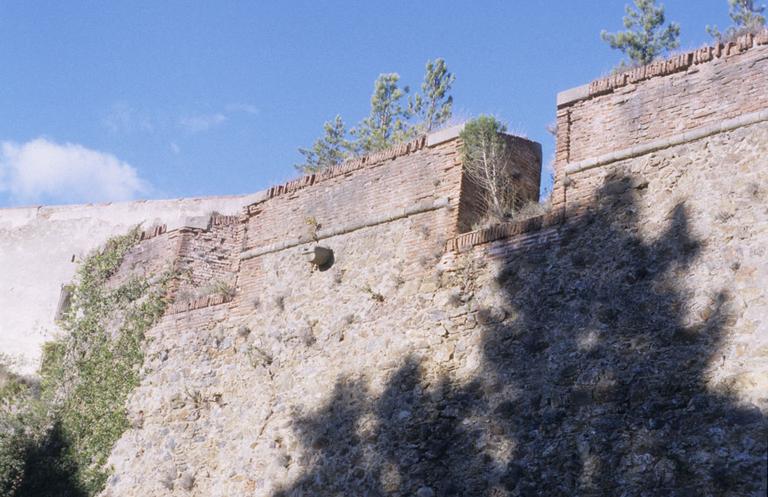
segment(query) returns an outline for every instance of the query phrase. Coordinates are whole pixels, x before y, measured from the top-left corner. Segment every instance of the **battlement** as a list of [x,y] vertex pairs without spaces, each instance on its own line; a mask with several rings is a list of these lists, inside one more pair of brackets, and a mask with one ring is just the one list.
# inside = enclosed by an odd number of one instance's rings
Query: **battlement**
[[559,93],[557,100],[557,120],[556,175],[553,201],[556,206],[564,206],[571,200],[578,201],[580,197],[567,194],[569,179],[585,178],[586,170],[700,139],[724,131],[768,120],[768,91],[768,30],[756,35],[746,35],[733,42],[719,43],[596,80],[586,85]]
[[[241,279],[244,285],[259,285],[264,273],[260,258],[304,244],[366,230],[368,234],[387,231],[401,239],[417,234],[406,248],[414,261],[443,248],[447,240],[467,231],[483,214],[477,201],[478,192],[462,171],[460,126],[431,133],[380,152],[350,160],[317,174],[306,175],[248,196],[154,201],[0,210],[0,264],[9,269],[5,277],[9,284],[0,289],[0,318],[7,354],[29,358],[23,370],[33,372],[41,343],[57,329],[53,321],[61,288],[72,281],[77,261],[115,234],[124,233],[137,224],[142,224],[142,258],[136,263],[151,268],[162,262],[190,276],[178,280],[173,289],[176,299],[172,314],[230,302],[241,265],[254,277]],[[515,174],[521,201],[537,201],[541,166],[541,146],[522,137],[506,136],[514,155],[509,174]],[[30,335],[30,325],[37,332]]]

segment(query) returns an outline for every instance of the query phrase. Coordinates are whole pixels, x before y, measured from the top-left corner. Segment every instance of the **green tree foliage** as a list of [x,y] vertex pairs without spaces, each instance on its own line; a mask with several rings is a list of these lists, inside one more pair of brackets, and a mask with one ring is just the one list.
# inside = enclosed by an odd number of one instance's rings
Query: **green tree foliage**
[[400,76],[396,73],[381,74],[376,80],[370,102],[369,115],[348,133],[341,116],[337,115],[334,120],[324,123],[324,135],[314,142],[311,148],[300,148],[299,152],[304,158],[303,163],[293,166],[302,173],[314,173],[340,163],[357,154],[373,153],[443,126],[451,118],[453,97],[449,94],[456,77],[448,70],[445,60],[440,58],[428,61],[420,93],[415,94],[411,100],[406,103],[405,98],[410,92],[408,86],[400,86]]
[[45,356],[42,371],[62,376],[43,377],[44,384],[55,389],[44,393],[53,403],[59,435],[68,445],[63,455],[76,470],[75,477],[81,487],[91,496],[102,490],[108,476],[105,465],[112,447],[129,425],[125,405],[128,396],[139,383],[138,367],[143,363],[142,345],[145,333],[162,315],[165,309],[165,286],[171,274],[162,275],[157,284],[152,284],[147,277],[132,278],[113,290],[107,283],[119,268],[126,253],[140,241],[140,230],[136,228],[126,235],[111,239],[104,248],[85,259],[79,269],[71,307],[63,321],[67,337],[60,346],[46,348],[53,355]]
[[409,121],[412,116],[411,109],[402,105],[403,98],[409,91],[409,87],[399,87],[400,76],[396,73],[380,74],[374,84],[374,90],[370,102],[371,106],[369,115],[351,132],[357,139],[357,144],[362,153],[370,153],[385,149],[393,144],[410,138],[414,133]]
[[479,199],[488,219],[494,222],[499,222],[507,220],[512,216],[518,202],[518,197],[512,175],[509,169],[511,162],[510,151],[507,143],[503,135],[506,131],[506,126],[494,117],[490,116],[481,116],[468,122],[460,134],[463,145],[462,155],[465,171],[469,178],[480,190]]
[[300,148],[299,151],[304,157],[304,163],[293,166],[301,172],[309,174],[321,171],[327,168],[341,163],[352,155],[354,151],[354,144],[347,137],[347,132],[341,116],[337,115],[333,121],[327,121],[324,125],[324,135],[313,143],[311,148]]
[[[628,4],[625,8],[626,14],[622,20],[627,30],[622,32],[610,33],[603,31],[600,36],[613,48],[618,49],[625,53],[629,59],[629,65],[642,65],[647,64],[666,52],[679,46],[678,38],[680,33],[680,28],[678,24],[673,22],[665,26],[664,5],[656,5],[655,0],[635,0],[635,8]],[[628,64],[622,62],[622,67]]]
[[416,94],[411,103],[411,107],[413,114],[419,117],[420,121],[418,125],[420,131],[429,132],[445,124],[451,118],[453,98],[449,93],[456,76],[448,71],[444,58],[439,58],[434,61],[427,61],[424,80],[421,86],[422,94]]
[[34,396],[32,387],[20,377],[12,373],[3,362],[0,362],[0,495],[13,497],[23,482],[25,466],[31,438],[27,433],[34,423],[32,417]]
[[141,240],[138,228],[125,235],[111,239],[104,248],[86,257],[79,269],[71,307],[62,321],[66,336],[45,345],[40,373],[40,384],[31,385],[5,373],[0,366],[0,495],[11,497],[54,495],[64,497],[88,497],[96,495],[103,489],[109,473],[106,463],[112,447],[129,425],[125,406],[128,396],[139,385],[139,368],[143,361],[144,333],[164,314],[168,284],[173,273],[169,271],[155,277],[134,277],[114,288],[108,283],[122,263],[124,255]]
[[765,10],[765,5],[759,6],[755,5],[754,0],[728,0],[729,10],[729,15],[734,25],[730,27],[722,34],[716,26],[707,26],[706,30],[716,41],[729,41],[748,33],[755,33],[765,28],[766,20],[762,14]]

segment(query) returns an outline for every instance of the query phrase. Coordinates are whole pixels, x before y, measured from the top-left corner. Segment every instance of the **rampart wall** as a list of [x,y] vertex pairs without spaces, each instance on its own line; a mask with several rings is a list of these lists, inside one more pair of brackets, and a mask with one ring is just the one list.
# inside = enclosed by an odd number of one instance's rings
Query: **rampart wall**
[[[103,496],[174,495],[227,496],[377,495],[456,496],[690,495],[757,496],[766,493],[766,416],[768,412],[767,267],[764,261],[768,239],[768,123],[761,119],[767,47],[755,44],[718,58],[683,69],[679,61],[640,70],[609,91],[604,81],[586,87],[590,93],[559,106],[572,106],[572,128],[558,127],[558,140],[614,134],[614,140],[570,143],[580,155],[566,156],[558,143],[558,198],[552,211],[538,218],[466,232],[461,209],[471,210],[471,190],[459,180],[455,144],[447,141],[371,164],[346,165],[320,182],[310,177],[270,193],[271,199],[248,206],[241,221],[243,243],[234,298],[168,314],[151,333],[144,379],[128,404],[135,425],[117,444],[110,459],[116,470]],[[632,131],[638,116],[661,110],[648,96],[662,92],[677,109],[664,126]],[[317,243],[334,249],[334,264],[321,270],[308,264],[301,250]],[[674,92],[709,94],[695,106],[679,104]],[[726,110],[726,115],[704,117],[703,105]],[[320,225],[307,232],[306,218]]]
[[572,186],[588,176],[590,168],[625,158],[630,158],[716,134],[722,130],[768,119],[768,92],[764,91],[768,83],[768,31],[757,35],[745,35],[734,42],[718,44],[678,55],[672,58],[611,76],[562,93],[558,97],[557,122],[556,179],[552,202],[558,207],[572,201],[578,203],[589,190]]
[[146,231],[164,225],[167,231],[189,224],[207,224],[211,212],[239,215],[243,205],[260,198],[261,194],[240,196],[200,198],[63,206],[39,206],[19,208],[0,209],[0,329],[1,351],[19,362],[18,369],[29,374],[36,369],[42,343],[58,331],[54,321],[62,286],[71,282],[80,259],[104,243],[109,237],[125,233],[140,222]]
[[[102,496],[321,496],[350,495],[483,496],[711,495],[740,497],[766,494],[768,395],[768,305],[766,251],[768,244],[768,123],[764,117],[768,48],[761,36],[700,51],[569,91],[559,99],[557,177],[553,211],[539,218],[466,232],[475,214],[471,188],[462,177],[456,135],[433,136],[270,189],[248,204],[239,217],[221,216],[197,226],[153,230],[120,271],[133,271],[131,260],[179,269],[174,305],[147,337],[141,383],[127,403],[131,426],[115,446],[109,462],[115,469]],[[308,263],[303,251],[318,244],[334,250],[333,263],[319,269]],[[519,142],[526,151],[519,157],[535,157],[536,145]],[[521,171],[532,171],[531,161],[521,160]]]

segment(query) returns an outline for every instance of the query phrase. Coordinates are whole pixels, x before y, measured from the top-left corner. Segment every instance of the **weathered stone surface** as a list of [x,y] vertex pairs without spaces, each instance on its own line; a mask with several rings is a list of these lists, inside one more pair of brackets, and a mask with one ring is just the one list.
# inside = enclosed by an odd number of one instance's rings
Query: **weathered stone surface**
[[[765,492],[768,347],[765,247],[768,236],[766,201],[768,125],[757,125],[601,169],[586,182],[575,177],[574,189],[582,193],[579,215],[521,245],[514,236],[452,255],[451,266],[424,265],[408,251],[421,244],[442,242],[436,229],[425,239],[417,226],[429,220],[428,213],[330,239],[338,258],[329,271],[312,271],[299,250],[287,250],[252,259],[238,267],[238,293],[230,304],[166,316],[148,341],[146,375],[128,405],[131,413],[143,412],[143,423],[127,432],[111,454],[116,473],[104,496],[495,495],[760,495]],[[194,475],[193,485],[186,490],[184,474]]]
[[[467,210],[455,143],[411,144],[378,154],[376,163],[353,162],[337,167],[326,176],[303,178],[272,189],[240,218],[215,215],[209,228],[154,234],[129,255],[116,280],[169,263],[186,275],[174,288],[176,299],[188,292],[149,334],[141,382],[127,405],[131,426],[114,448],[109,462],[115,469],[103,496],[457,496],[763,496],[766,491],[768,424],[768,263],[768,123],[754,123],[572,174],[558,221],[457,236]],[[587,133],[605,101],[630,110],[605,112],[614,135],[595,136],[574,153],[662,135],[691,117],[658,116],[659,123],[634,119],[659,108],[631,103],[671,94],[670,80],[717,99],[719,86],[698,88],[721,72],[761,69],[763,45],[742,52],[739,44],[726,47],[729,55],[696,52],[698,61],[718,60],[688,75],[672,64],[653,66],[662,76],[630,74],[607,83],[617,90],[590,100],[596,115],[558,112],[558,133]],[[307,225],[347,223],[362,211],[368,220],[381,205],[403,213],[388,220],[327,236],[323,243],[334,250],[333,266],[321,270],[306,263],[299,246],[242,256],[242,251],[307,236]],[[738,114],[745,103],[763,105],[762,73],[730,87],[719,103]],[[410,206],[453,196],[451,208],[406,212]],[[215,294],[198,295],[190,291],[212,280],[224,281]],[[741,84],[759,97],[731,99]],[[705,104],[683,109],[707,121]]]

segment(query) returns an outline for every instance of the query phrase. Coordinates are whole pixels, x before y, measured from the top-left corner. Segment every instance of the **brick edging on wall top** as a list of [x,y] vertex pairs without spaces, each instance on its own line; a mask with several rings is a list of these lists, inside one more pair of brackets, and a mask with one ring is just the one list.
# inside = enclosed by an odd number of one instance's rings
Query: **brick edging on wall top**
[[515,222],[500,224],[462,234],[455,237],[447,241],[446,246],[446,251],[455,252],[462,252],[486,243],[540,230],[544,228],[562,224],[565,220],[565,211],[561,207],[546,214]]
[[610,93],[619,88],[653,78],[668,75],[686,70],[692,66],[702,64],[725,57],[741,54],[755,47],[768,44],[768,29],[756,34],[746,34],[739,37],[734,41],[722,42],[677,55],[642,66],[634,68],[593,81],[588,84],[560,92],[557,96],[557,108],[569,106],[579,101]]
[[427,135],[423,135],[415,139],[375,153],[348,160],[341,164],[330,167],[321,172],[305,175],[282,184],[271,187],[267,189],[263,198],[245,207],[245,215],[251,215],[258,211],[258,205],[270,199],[296,191],[333,178],[347,174],[351,172],[418,151],[427,146]]

